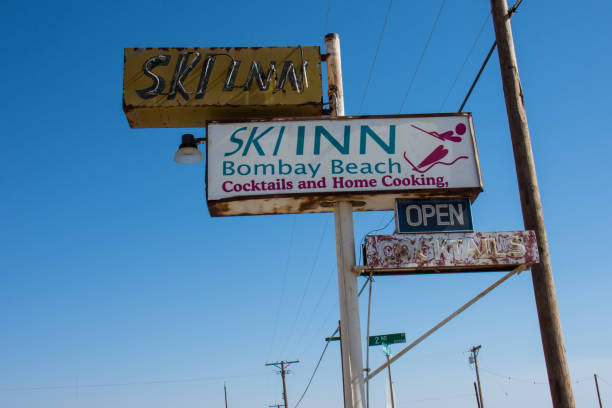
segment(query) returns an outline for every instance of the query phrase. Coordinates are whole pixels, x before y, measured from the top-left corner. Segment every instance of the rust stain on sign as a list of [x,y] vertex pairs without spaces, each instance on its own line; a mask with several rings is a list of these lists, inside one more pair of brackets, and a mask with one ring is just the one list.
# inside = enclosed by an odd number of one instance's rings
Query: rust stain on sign
[[322,114],[321,52],[318,46],[298,46],[294,47],[156,48],[125,48],[124,53],[124,74],[123,107],[131,127],[138,128],[167,127],[192,127],[205,125],[206,121],[239,118],[269,118],[285,116],[310,116]]
[[496,232],[447,233],[378,235],[367,236],[365,248],[367,270],[380,274],[448,272],[507,270],[522,264],[535,264],[539,262],[539,255],[535,233],[531,231],[504,231]]

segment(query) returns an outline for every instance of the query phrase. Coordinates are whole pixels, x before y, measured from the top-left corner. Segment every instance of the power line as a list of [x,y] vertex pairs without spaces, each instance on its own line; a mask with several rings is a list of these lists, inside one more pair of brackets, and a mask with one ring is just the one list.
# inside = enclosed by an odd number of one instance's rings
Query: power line
[[[323,350],[319,359],[310,378],[306,387],[303,393],[296,404],[294,408],[297,408],[301,402],[303,398],[307,392],[312,382],[324,355],[329,345],[331,340],[327,340]],[[333,337],[339,330],[339,326],[332,334],[332,335],[328,337]]]
[[601,375],[598,375],[598,378],[605,383],[612,386],[612,383],[608,382],[607,380],[601,377]]
[[[463,109],[481,75],[489,60],[492,54],[496,47],[496,42],[494,42],[490,49],[488,54],[483,63],[471,86],[460,107],[458,112],[462,112]],[[518,8],[522,2],[522,0],[518,0],[508,11],[508,17],[511,18]]]
[[490,12],[486,17],[474,41],[463,62],[456,76],[449,89],[447,94],[442,103],[439,109],[441,111],[446,103],[463,70],[482,34],[486,26],[489,21]]
[[325,16],[325,21],[324,26],[323,35],[324,37],[327,33],[328,19],[331,7],[331,0],[328,0],[328,4],[327,9]]
[[[332,337],[341,330],[339,325],[332,334],[327,340],[318,362],[304,391],[298,402],[294,408],[297,408],[299,404],[302,400],[308,390],[313,379],[316,373],[322,359],[328,347]],[[371,278],[368,278],[364,284],[358,292],[358,297],[362,294],[368,283]]]
[[416,68],[411,79],[407,90],[402,101],[399,111],[400,114],[402,110],[412,87],[417,74],[425,54],[440,17],[445,4],[446,0],[443,0],[435,20],[433,24],[432,29],[428,37],[423,50],[418,61]]
[[297,311],[295,319],[293,319],[290,330],[286,336],[286,340],[280,352],[282,354],[294,333],[296,323],[300,315],[308,289],[309,289],[312,278],[318,259],[320,252],[321,247],[328,228],[330,217],[326,217],[326,220],[317,246],[310,273],[308,277]]
[[[363,237],[361,241],[362,245],[366,242],[365,241],[366,236],[374,232],[377,232],[386,229],[389,225],[394,219],[396,215],[392,215],[388,222],[382,227],[377,229],[372,230],[366,233]],[[362,260],[363,251],[359,250],[359,263],[361,263],[363,259]]]
[[392,6],[392,0],[390,0],[388,8],[385,17],[384,22],[379,38],[374,57],[371,65],[368,77],[358,112],[358,115],[360,115],[363,107],[371,80],[377,58],[383,39],[385,30],[391,10]]
[[135,382],[98,383],[100,384],[78,384],[47,386],[34,386],[12,387],[0,387],[0,391],[27,391],[52,390],[82,388],[97,388],[118,387],[133,386],[150,385],[171,384],[175,384],[195,382],[216,381],[232,378],[247,378],[257,376],[260,374],[254,374],[252,375],[213,377],[204,377],[170,380],[139,381]]
[[463,109],[481,75],[489,60],[492,54],[496,47],[496,42],[494,42],[487,55],[487,56],[484,61],[472,84],[461,105],[458,111],[458,112],[462,112]]
[[295,227],[296,223],[297,215],[293,215],[293,219],[290,237],[289,244],[287,252],[287,258],[285,266],[281,288],[281,293],[277,310],[274,327],[272,339],[270,342],[270,346],[267,354],[269,355],[271,353],[278,329],[278,325],[280,316],[280,312],[282,308],[284,302],[284,298],[287,276],[289,267],[289,263],[291,258],[291,253],[295,231]]
[[[316,311],[317,311],[330,285],[333,276],[335,276],[334,271],[328,274],[328,278],[322,291],[315,305],[310,314],[310,318],[304,328],[302,336],[300,336],[295,346],[297,348],[301,344],[302,340],[306,337],[305,334],[311,332],[309,329],[316,315]],[[319,327],[323,327],[322,323]]]
[[[311,316],[303,332],[306,333],[311,325],[315,315],[314,311],[315,312],[318,308],[328,288],[332,278],[333,274],[330,274],[323,290],[311,314]],[[391,217],[383,227],[372,230],[365,234],[367,235],[371,234],[371,233],[383,230],[388,227],[390,223],[394,220],[394,214]],[[360,290],[359,295],[363,292],[367,284],[368,280],[366,281]],[[300,336],[300,337],[296,346],[297,347],[305,336]],[[359,263],[362,259],[362,251],[359,251]],[[363,236],[362,243],[365,241],[365,235]]]
[[508,380],[516,381],[534,384],[539,385],[545,385],[549,382],[538,380],[521,378],[502,374],[494,372],[484,368],[480,367],[480,371],[481,370],[488,373],[498,377],[504,378]]

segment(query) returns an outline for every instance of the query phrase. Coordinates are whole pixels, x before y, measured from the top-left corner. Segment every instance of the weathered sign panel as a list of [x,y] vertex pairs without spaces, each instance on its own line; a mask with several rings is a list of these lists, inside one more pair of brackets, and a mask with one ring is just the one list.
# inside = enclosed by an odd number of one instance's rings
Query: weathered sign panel
[[373,235],[366,237],[365,251],[367,269],[377,274],[450,272],[507,270],[522,264],[534,264],[539,262],[539,256],[535,233],[531,231],[507,231],[501,232],[440,233],[422,234]]
[[320,48],[316,46],[299,46],[295,47],[266,47],[248,48],[244,47],[182,48],[125,48],[124,53],[124,76],[123,105],[127,118],[132,128],[175,127],[190,127],[203,126],[207,120],[216,120],[236,118],[268,118],[294,116],[317,116],[322,114],[322,89]]
[[320,118],[305,120],[256,121],[235,123],[210,123],[207,128],[207,201],[212,216],[332,211],[331,201],[352,200],[356,210],[393,210],[396,197],[468,196],[473,200],[483,190],[471,115],[467,114],[374,116],[360,117]]
[[473,231],[470,202],[468,198],[440,198],[438,199],[398,199],[396,202],[396,232],[401,233],[430,232],[461,231]]

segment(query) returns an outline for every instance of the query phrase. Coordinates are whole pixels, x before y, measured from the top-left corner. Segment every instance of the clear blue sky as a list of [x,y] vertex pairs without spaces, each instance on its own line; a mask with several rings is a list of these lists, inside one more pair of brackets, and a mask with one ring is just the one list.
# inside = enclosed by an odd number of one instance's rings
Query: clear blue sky
[[[35,2],[7,2],[2,12],[2,130],[0,158],[0,406],[10,408],[186,408],[223,406],[223,381],[228,383],[230,405],[235,408],[260,407],[281,403],[281,379],[265,362],[300,359],[288,377],[289,406],[294,406],[339,318],[333,216],[328,214],[210,218],[205,202],[204,166],[179,166],[172,161],[182,129],[130,129],[121,107],[123,47],[322,45],[325,32],[338,32],[341,38],[346,114],[397,114],[409,89],[402,113],[456,112],[494,39],[488,2],[446,1],[416,76],[414,72],[442,2],[393,2],[364,105],[360,107],[389,2],[330,0],[303,2],[207,2],[201,1]],[[610,79],[609,24],[612,14],[606,2],[543,2],[525,0],[512,21],[519,65],[545,215],[564,337],[577,406],[597,406],[592,373],[599,373],[604,406],[612,401],[612,306],[609,245],[610,211]],[[530,275],[516,276],[398,361],[393,370],[399,407],[474,407],[473,374],[466,350],[481,343],[480,361],[485,404],[498,407],[551,406]],[[497,58],[494,54],[465,109],[473,114],[485,190],[472,206],[475,229],[485,231],[523,229]],[[499,277],[498,273],[378,278],[374,284],[372,333],[405,332],[410,342]],[[340,356],[336,342],[329,349],[300,407],[341,406]],[[388,222],[391,212],[355,213],[355,241]],[[372,408],[384,406],[383,376],[372,382]],[[372,349],[371,360],[374,367],[384,362],[381,350]],[[368,302],[361,299],[361,314],[364,319]],[[462,65],[476,39],[475,47],[461,72]]]

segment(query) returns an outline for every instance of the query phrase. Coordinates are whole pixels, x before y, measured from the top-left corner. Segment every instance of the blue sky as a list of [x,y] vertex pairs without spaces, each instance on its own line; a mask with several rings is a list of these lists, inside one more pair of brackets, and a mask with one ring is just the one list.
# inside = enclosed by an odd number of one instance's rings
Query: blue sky
[[[183,129],[130,129],[121,107],[123,47],[322,45],[325,32],[340,33],[346,114],[389,114],[404,113],[456,112],[494,39],[488,2],[446,1],[417,74],[416,67],[442,2],[394,2],[365,99],[364,91],[389,3],[325,0],[308,3],[200,2],[54,2],[6,3],[2,18],[3,133],[0,144],[0,407],[122,408],[222,406],[225,380],[232,407],[265,406],[281,403],[281,380],[265,362],[300,359],[288,377],[289,405],[293,408],[339,318],[333,216],[326,214],[210,218],[205,201],[204,166],[180,166],[171,161]],[[598,373],[604,406],[612,397],[610,242],[609,139],[610,52],[608,46],[610,10],[603,2],[547,4],[525,0],[512,21],[519,67],[542,198],[566,348],[577,406],[596,406],[593,373]],[[499,407],[548,406],[550,401],[530,274],[516,276],[398,361],[393,369],[399,407],[472,407],[474,372],[468,363],[468,348],[482,343],[479,359],[485,404]],[[498,63],[495,53],[464,110],[473,114],[485,190],[472,206],[475,230],[487,231],[523,229]],[[410,342],[498,278],[498,273],[378,278],[373,286],[372,333],[405,332]],[[342,404],[338,345],[331,344],[301,407]],[[388,223],[392,212],[355,213],[355,240]],[[384,377],[372,381],[372,407],[384,406]],[[371,358],[373,368],[384,362],[382,351],[373,348]],[[366,299],[361,299],[362,327],[365,331]],[[459,71],[474,42],[473,52]]]

